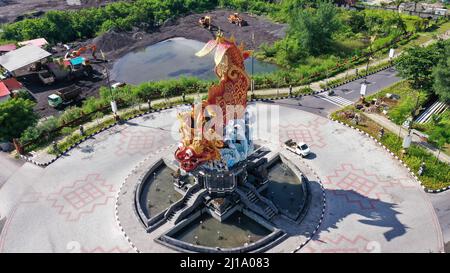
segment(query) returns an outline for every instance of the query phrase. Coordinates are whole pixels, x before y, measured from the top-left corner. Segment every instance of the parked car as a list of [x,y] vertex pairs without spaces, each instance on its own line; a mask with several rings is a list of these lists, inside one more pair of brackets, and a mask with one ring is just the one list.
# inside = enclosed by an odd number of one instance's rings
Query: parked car
[[305,157],[310,154],[310,149],[308,145],[302,142],[297,143],[291,139],[290,139],[283,144],[285,144],[285,148],[294,153],[303,157]]

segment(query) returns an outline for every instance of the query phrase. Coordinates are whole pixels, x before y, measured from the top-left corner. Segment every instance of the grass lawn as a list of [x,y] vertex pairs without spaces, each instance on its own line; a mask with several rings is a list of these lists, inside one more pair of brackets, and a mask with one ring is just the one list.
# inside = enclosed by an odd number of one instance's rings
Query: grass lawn
[[414,45],[419,45],[427,42],[433,39],[434,35],[435,36],[441,35],[450,30],[450,21],[444,23],[434,30],[429,32],[422,32],[418,34],[419,36],[418,38],[405,45],[399,46],[398,50],[402,50],[407,47]]
[[428,96],[425,91],[420,91],[413,89],[407,81],[401,81],[390,86],[377,93],[370,96],[366,99],[370,100],[373,98],[380,98],[384,97],[388,93],[395,94],[400,96],[400,100],[386,100],[386,104],[389,106],[388,113],[389,118],[395,123],[400,125],[410,116],[412,112],[415,108],[418,100],[418,107],[422,106],[427,100]]

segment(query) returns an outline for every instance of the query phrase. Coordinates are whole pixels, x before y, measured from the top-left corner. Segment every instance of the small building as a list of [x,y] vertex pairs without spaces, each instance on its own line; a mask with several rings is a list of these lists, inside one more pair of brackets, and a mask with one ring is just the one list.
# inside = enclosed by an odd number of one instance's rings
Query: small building
[[0,103],[5,101],[9,99],[11,97],[11,93],[7,87],[3,82],[0,82]]
[[24,89],[23,85],[14,78],[9,78],[0,81],[0,102],[8,100],[16,92]]
[[17,48],[15,44],[8,44],[4,45],[0,45],[0,56],[16,49]]
[[17,70],[32,64],[37,63],[46,58],[52,55],[46,51],[41,48],[34,45],[27,45],[20,48],[10,52],[0,57],[0,65],[6,70],[12,73]]
[[57,63],[52,62],[47,64],[48,70],[54,75],[56,80],[60,80],[66,78],[70,73],[70,68],[64,68],[70,66],[70,64],[68,61],[67,64],[64,63],[61,65]]
[[48,45],[49,44],[45,38],[40,38],[36,39],[30,40],[19,42],[18,45],[23,46],[29,45],[33,45],[41,48]]

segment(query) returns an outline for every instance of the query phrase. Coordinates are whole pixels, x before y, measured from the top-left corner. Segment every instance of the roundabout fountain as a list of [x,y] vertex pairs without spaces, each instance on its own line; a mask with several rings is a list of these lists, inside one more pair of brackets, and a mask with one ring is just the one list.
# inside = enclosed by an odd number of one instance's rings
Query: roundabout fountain
[[154,153],[138,165],[129,176],[119,192],[116,205],[116,218],[124,233],[129,236],[129,240],[138,250],[147,249],[145,245],[158,243],[170,250],[189,252],[260,252],[269,250],[289,237],[289,232],[285,228],[287,223],[292,226],[299,225],[304,220],[311,200],[308,180],[293,160],[294,155],[289,155],[276,144],[256,140],[254,136],[255,118],[247,108],[247,92],[251,82],[245,71],[244,61],[251,53],[244,50],[243,45],[237,46],[233,38],[227,39],[219,35],[216,39],[209,42],[195,55],[202,57],[215,50],[215,72],[220,81],[209,88],[207,99],[203,101],[197,100],[192,106],[179,112],[177,116],[180,122],[180,141],[178,146],[170,146]]

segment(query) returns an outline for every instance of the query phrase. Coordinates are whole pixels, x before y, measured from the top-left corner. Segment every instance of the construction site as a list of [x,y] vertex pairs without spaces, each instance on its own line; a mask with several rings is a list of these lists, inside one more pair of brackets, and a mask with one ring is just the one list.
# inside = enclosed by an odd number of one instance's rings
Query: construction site
[[271,44],[285,35],[286,26],[274,23],[263,17],[241,14],[228,10],[216,10],[206,13],[189,15],[173,21],[168,21],[156,32],[145,32],[138,29],[127,32],[119,32],[112,30],[102,35],[92,39],[64,44],[51,45],[44,39],[39,39],[21,42],[17,45],[1,45],[0,50],[0,61],[4,78],[13,77],[23,85],[23,89],[28,91],[36,102],[35,111],[42,117],[57,115],[66,107],[72,105],[80,105],[83,100],[90,96],[98,96],[99,87],[108,85],[107,77],[115,62],[126,54],[172,38],[181,37],[202,42],[208,42],[219,31],[228,37],[232,35],[239,41],[243,41],[250,49],[256,49],[263,43]]
[[56,0],[0,0],[0,23],[4,23],[17,21],[22,20],[28,18],[33,18],[41,16],[47,11],[52,10],[75,10],[83,8],[96,7],[103,6],[109,3],[115,2],[118,0],[70,0],[66,1]]

